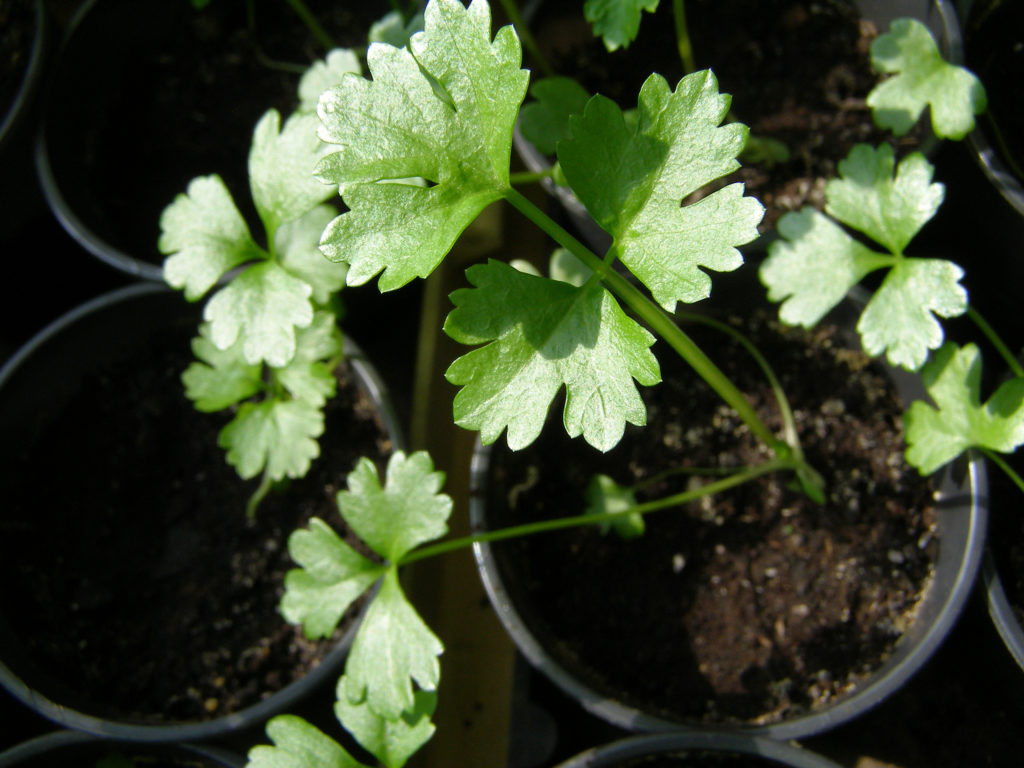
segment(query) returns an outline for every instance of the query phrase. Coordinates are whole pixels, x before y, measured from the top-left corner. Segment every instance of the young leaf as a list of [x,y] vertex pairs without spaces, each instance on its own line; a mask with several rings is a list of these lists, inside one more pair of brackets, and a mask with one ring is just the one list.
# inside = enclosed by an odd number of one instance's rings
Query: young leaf
[[309,768],[313,766],[320,768],[368,768],[355,759],[335,741],[315,727],[299,717],[291,715],[279,715],[270,720],[266,727],[266,733],[275,746],[260,745],[251,749],[248,755],[247,768]]
[[922,401],[913,402],[904,417],[908,447],[906,454],[907,460],[924,474],[929,474],[973,446],[1001,452],[1011,452],[1024,442],[1024,379],[1016,378],[1003,383],[983,405],[980,401],[980,393],[982,369],[980,351],[973,343],[960,349],[952,342],[945,343],[922,370],[923,383],[938,409]]
[[376,552],[393,563],[419,544],[442,537],[447,533],[447,521],[453,504],[447,495],[439,493],[444,481],[444,473],[433,470],[433,464],[428,454],[421,451],[407,456],[398,451],[388,460],[386,487],[382,487],[375,465],[368,459],[361,459],[347,478],[348,489],[338,494],[337,500],[342,516],[358,535]]
[[281,225],[275,235],[275,252],[282,267],[292,275],[309,284],[312,290],[311,299],[314,304],[324,306],[344,287],[347,269],[347,264],[328,261],[319,250],[319,238],[326,226],[336,214],[336,210],[330,206],[320,204],[300,217]]
[[265,472],[274,482],[288,477],[295,478],[304,476],[320,451],[317,439],[323,432],[324,424],[323,414],[316,407],[301,401],[285,401],[273,399],[258,403],[243,403],[234,419],[220,432],[218,444],[227,451],[227,460],[244,480]]
[[[528,72],[520,68],[520,45],[511,27],[502,28],[491,43],[489,6],[482,0],[474,0],[467,10],[459,0],[434,0],[426,7],[424,32],[414,35],[407,50],[374,43],[366,55],[373,80],[350,77],[322,96],[318,110],[322,123],[320,137],[341,150],[322,159],[317,172],[322,179],[338,185],[349,211],[336,218],[324,233],[320,247],[331,260],[349,262],[348,285],[361,285],[383,271],[378,283],[381,290],[392,290],[431,272],[474,218],[508,189],[512,129],[527,86]],[[428,187],[394,181],[417,177],[427,180]]]
[[293,276],[275,262],[266,261],[251,266],[237,276],[210,299],[204,311],[204,318],[211,324],[210,338],[219,349],[228,349],[240,336],[245,360],[252,365],[264,360],[271,366],[284,366],[295,353],[295,330],[309,325],[314,317],[310,299],[312,290],[309,284]]
[[904,158],[894,170],[894,149],[887,143],[875,148],[865,144],[857,144],[848,156],[838,164],[839,178],[830,180],[826,186],[826,212],[838,220],[863,233],[895,254],[900,254],[919,231],[936,213],[944,198],[943,184],[932,183],[934,168],[921,153],[913,153]]
[[191,364],[182,375],[182,381],[185,386],[187,396],[200,412],[216,412],[249,398],[263,390],[262,366],[246,363],[239,343],[221,351],[209,338],[209,325],[204,323],[200,328],[200,334],[191,342],[192,351],[198,361]]
[[275,380],[285,388],[292,397],[319,408],[336,392],[336,380],[330,363],[342,353],[342,341],[335,315],[327,310],[315,313],[313,323],[307,328],[298,330],[296,353],[284,367],[271,369]]
[[507,442],[514,451],[527,445],[539,435],[552,400],[563,384],[567,390],[563,421],[569,436],[581,435],[598,450],[610,450],[622,436],[626,422],[641,425],[646,422],[646,410],[633,381],[649,386],[660,382],[659,365],[649,349],[655,338],[627,315],[595,279],[578,288],[565,282],[525,274],[497,261],[469,267],[466,275],[475,288],[458,290],[450,296],[455,308],[445,321],[444,331],[455,340],[468,345],[487,344],[455,360],[445,374],[449,382],[463,387],[454,400],[455,421],[461,426],[480,431],[483,444],[494,442],[507,427]]
[[436,707],[437,695],[435,691],[417,690],[414,694],[414,706],[395,720],[388,720],[379,716],[364,702],[353,704],[347,697],[347,679],[343,676],[338,682],[335,709],[336,717],[343,726],[366,750],[372,754],[387,768],[401,768],[414,753],[432,737],[435,729],[430,719]]
[[690,205],[680,206],[683,199],[700,188],[740,167],[736,159],[746,140],[747,127],[735,123],[719,127],[729,108],[729,96],[718,93],[717,82],[710,70],[683,77],[673,93],[663,78],[655,73],[643,84],[638,101],[638,122],[634,132],[628,128],[619,107],[605,97],[593,96],[582,114],[571,117],[571,136],[558,144],[558,159],[571,187],[598,223],[611,234],[622,261],[651,291],[657,301],[671,312],[678,301],[695,302],[710,295],[710,278],[700,267],[729,272],[743,263],[736,246],[755,240],[764,209],[756,199],[743,196],[743,184],[731,184]]
[[942,203],[943,186],[931,183],[933,168],[920,154],[909,155],[894,170],[893,149],[887,144],[876,149],[858,144],[839,166],[840,178],[830,181],[826,187],[826,211],[837,220],[861,232],[887,248],[890,253],[878,253],[861,244],[829,219],[809,208],[782,216],[778,228],[781,238],[769,246],[769,256],[759,271],[772,301],[784,301],[779,316],[785,322],[810,327],[839,302],[852,286],[873,270],[889,267],[889,272],[863,312],[857,326],[866,352],[873,355],[885,354],[891,363],[914,371],[924,363],[930,350],[942,344],[943,332],[935,317],[952,317],[966,312],[966,293],[959,283],[963,270],[946,260],[904,257],[903,250]]
[[394,47],[399,48],[406,46],[415,33],[423,30],[424,22],[423,13],[418,13],[412,16],[407,23],[403,21],[402,14],[396,11],[392,11],[370,26],[368,37],[368,43],[385,43]]
[[[631,488],[621,486],[607,475],[599,474],[591,478],[585,492],[586,505],[585,514],[594,515],[622,512],[637,505],[635,494]],[[634,513],[608,522],[600,523],[599,527],[602,533],[607,533],[609,529],[614,529],[617,535],[626,540],[642,536],[645,530],[645,523],[642,515]]]
[[348,607],[383,575],[386,566],[375,563],[360,554],[344,541],[323,521],[312,518],[307,529],[301,529],[292,533],[288,540],[289,554],[302,568],[289,570],[285,578],[285,592],[280,605],[282,614],[289,623],[301,624],[307,638],[328,637],[334,632]]
[[300,103],[298,110],[304,113],[315,113],[321,94],[340,83],[347,74],[362,75],[362,69],[358,57],[353,50],[339,48],[329,51],[324,60],[316,61],[300,78],[298,92]]
[[574,79],[559,76],[546,78],[537,81],[530,87],[530,94],[534,100],[525,104],[520,111],[519,128],[523,137],[532,144],[539,152],[549,155],[555,154],[557,142],[569,136],[569,119],[572,114],[582,112],[591,95]]
[[917,121],[926,106],[930,106],[932,127],[935,134],[943,138],[961,139],[974,128],[974,114],[981,114],[986,108],[986,94],[980,82],[970,71],[944,61],[928,28],[916,19],[894,19],[888,33],[879,36],[871,45],[872,66],[877,70],[895,75],[876,86],[867,97],[867,103],[872,109],[876,124],[900,136],[908,132]]
[[317,137],[318,121],[315,115],[298,113],[289,116],[282,129],[280,114],[275,110],[269,110],[260,120],[254,131],[248,162],[250,188],[255,206],[268,234],[268,238],[272,238],[281,224],[299,217],[334,195],[332,187],[317,180],[313,175],[313,169],[328,149]]
[[187,300],[196,302],[228,271],[244,262],[267,259],[267,255],[254,241],[228,190],[218,175],[194,178],[189,184],[186,194],[179,194],[163,212],[160,219],[161,234],[158,243],[160,253],[170,256],[165,260],[163,271],[165,282],[177,289],[184,289]]
[[443,645],[419,616],[402,591],[396,569],[391,568],[381,582],[381,588],[368,608],[347,659],[344,696],[349,702],[358,703],[364,700],[375,713],[388,720],[396,720],[415,706],[412,681],[425,691],[434,691],[441,675],[437,657],[443,652]]
[[584,4],[584,14],[587,21],[592,23],[594,35],[601,36],[608,51],[614,51],[621,47],[626,48],[638,35],[642,11],[656,12],[659,0],[587,0]]

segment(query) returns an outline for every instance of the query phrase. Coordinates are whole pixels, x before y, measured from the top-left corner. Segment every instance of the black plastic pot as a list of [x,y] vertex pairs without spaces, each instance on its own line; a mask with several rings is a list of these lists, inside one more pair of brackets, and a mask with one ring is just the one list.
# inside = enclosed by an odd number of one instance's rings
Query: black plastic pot
[[[1024,60],[1019,48],[1024,41],[1021,25],[1023,17],[1018,3],[1005,2],[1002,14],[987,14],[998,3],[990,0],[959,0],[957,10],[963,30],[963,55],[967,65],[979,76],[989,92],[989,108],[1002,112],[1018,111],[1021,96],[1018,72],[1010,69],[1008,62],[1013,56],[1018,63]],[[1006,201],[1019,215],[1024,216],[1024,180],[1014,173],[1001,149],[988,116],[982,116],[968,138],[968,144],[976,161],[985,175]],[[1003,92],[993,92],[994,78],[1003,78]],[[1020,137],[1012,130],[1005,138],[1020,142]]]
[[243,768],[247,761],[240,756],[215,746],[179,744],[159,745],[143,745],[71,731],[58,731],[27,741],[0,753],[0,768],[79,768],[98,765],[98,761],[115,754],[129,759],[131,765],[146,765],[158,758],[172,765],[178,763],[195,768]]
[[[539,631],[530,621],[531,609],[516,602],[520,589],[510,589],[492,544],[477,544],[475,550],[478,565],[494,609],[526,660],[592,714],[616,726],[632,731],[741,731],[777,739],[800,738],[827,731],[875,707],[900,688],[934,653],[956,622],[972,589],[982,558],[988,517],[986,468],[978,458],[955,468],[946,468],[934,481],[936,503],[938,552],[931,581],[916,608],[913,623],[907,627],[879,668],[869,673],[852,689],[812,712],[766,724],[752,722],[709,724],[644,711],[627,702],[629,693],[606,689],[599,690],[586,680],[597,676],[569,657],[556,638],[540,639],[552,630]],[[470,515],[475,530],[490,529],[486,504],[491,448],[477,446],[471,472]],[[903,403],[924,395],[918,378],[898,369],[889,371]],[[659,658],[659,649],[621,649],[622,662],[642,653],[645,658]],[[647,588],[653,592],[659,589],[656,581]],[[558,591],[559,583],[549,587]],[[598,633],[583,627],[583,632]]]
[[35,26],[30,50],[26,59],[19,83],[9,103],[1,104],[2,116],[0,120],[0,156],[7,160],[9,148],[14,140],[23,132],[27,130],[35,99],[41,89],[45,73],[46,58],[50,48],[50,24],[44,1],[35,0],[34,5]]
[[[76,391],[78,380],[94,371],[107,371],[111,362],[127,359],[137,347],[156,348],[155,339],[183,335],[186,341],[198,325],[199,308],[185,303],[178,294],[158,284],[143,283],[106,294],[73,310],[39,333],[0,370],[0,430],[4,436],[0,449],[1,464],[8,474],[27,446],[33,446],[32,464],[45,464],[50,458],[45,446],[39,446],[33,437],[45,431]],[[132,741],[181,741],[205,739],[258,727],[270,717],[288,709],[321,688],[330,688],[341,670],[356,628],[355,624],[308,674],[265,694],[250,706],[215,719],[167,723],[112,714],[113,704],[99,704],[103,691],[72,690],[25,649],[24,632],[32,633],[32,615],[0,615],[0,684],[28,707],[61,726]],[[374,405],[392,448],[403,446],[401,432],[382,381],[354,343],[346,340],[346,358],[358,387]],[[67,440],[81,440],[81,453],[95,452],[89,438],[67,434]],[[205,509],[208,514],[240,514],[239,525],[244,525],[244,511]],[[146,440],[175,441],[180,434],[149,434]],[[17,487],[9,475],[0,479],[5,487]],[[121,515],[145,515],[145,510],[125,510]],[[158,409],[167,407],[147,401],[144,407]],[[174,529],[166,537],[184,534]],[[330,438],[330,433],[321,438],[321,445]],[[337,467],[340,475],[350,467]],[[184,504],[202,504],[202,499]]]
[[[880,32],[886,32],[894,19],[904,17],[916,18],[928,26],[939,43],[943,55],[957,64],[962,61],[961,35],[956,13],[950,0],[855,0],[863,18],[872,22]],[[549,177],[541,181],[546,190],[556,198],[588,245],[603,254],[611,243],[610,237],[593,219],[569,188],[556,185]],[[538,172],[549,168],[553,162],[524,139],[517,128],[514,137],[514,148],[528,170]],[[752,252],[763,252],[775,234],[772,229],[742,249]],[[928,155],[933,153],[938,143],[929,130],[921,150]],[[734,105],[741,110],[743,105]]]
[[983,561],[982,572],[989,615],[1008,650],[1022,670],[1024,670],[1024,630],[1008,598],[998,572],[993,554],[988,550]]
[[679,758],[680,767],[687,765],[683,757],[706,755],[720,759],[731,757],[744,759],[738,765],[788,766],[792,768],[839,768],[838,764],[794,744],[776,741],[762,737],[735,733],[682,733],[678,734],[660,734],[632,737],[586,751],[561,764],[556,768],[614,768],[618,766],[646,765],[645,760]]

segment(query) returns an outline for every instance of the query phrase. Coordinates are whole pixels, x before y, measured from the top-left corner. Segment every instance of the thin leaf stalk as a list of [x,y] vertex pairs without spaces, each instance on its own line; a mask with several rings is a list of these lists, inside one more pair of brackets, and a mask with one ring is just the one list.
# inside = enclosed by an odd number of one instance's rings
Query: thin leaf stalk
[[1015,377],[1024,377],[1024,368],[995,330],[970,304],[967,310],[967,315],[975,324],[1004,360]]
[[515,0],[500,0],[502,7],[513,26],[521,42],[545,77],[551,77],[556,74],[553,68],[547,60],[536,41],[529,26],[519,11]]
[[986,458],[1002,470],[1011,481],[1024,493],[1024,479],[1008,464],[1006,460],[995,451],[985,448],[980,449]]
[[685,10],[685,0],[673,0],[673,14],[677,47],[684,70],[684,75],[692,73],[697,70],[691,39],[689,33]]
[[788,459],[774,459],[752,467],[748,467],[725,478],[707,484],[699,488],[692,489],[617,511],[598,514],[583,514],[519,525],[448,540],[410,552],[395,564],[400,567],[411,563],[472,546],[478,543],[489,543],[586,525],[607,523],[636,514],[643,515],[681,505],[728,490],[767,474],[794,468],[793,461]]
[[544,170],[533,172],[531,171],[511,173],[509,177],[510,184],[515,185],[522,185],[536,183],[548,178],[554,178],[554,166]]
[[590,268],[610,291],[627,305],[642,321],[675,350],[712,389],[730,406],[734,409],[755,435],[779,456],[787,456],[793,451],[786,442],[779,440],[760,418],[746,397],[732,382],[680,328],[666,312],[611,268],[611,264],[602,260],[517,191],[509,187],[503,195],[507,201]]
[[320,23],[316,17],[310,10],[303,0],[286,0],[286,2],[293,10],[306,26],[317,41],[327,52],[336,47],[333,39]]

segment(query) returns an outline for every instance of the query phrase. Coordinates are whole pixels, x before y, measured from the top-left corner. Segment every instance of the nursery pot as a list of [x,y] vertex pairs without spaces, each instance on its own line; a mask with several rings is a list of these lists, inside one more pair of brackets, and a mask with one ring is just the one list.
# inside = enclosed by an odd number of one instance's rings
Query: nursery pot
[[[359,616],[356,609],[331,640],[310,645],[276,613],[284,572],[294,566],[286,555],[286,536],[312,515],[335,520],[334,494],[360,454],[381,460],[403,442],[383,384],[355,344],[348,340],[337,395],[328,405],[320,456],[306,477],[261,501],[253,523],[246,523],[245,503],[260,481],[240,482],[217,443],[217,433],[228,417],[198,413],[186,399],[178,376],[192,360],[189,343],[198,328],[199,309],[159,284],[143,283],[104,295],[66,314],[30,341],[0,370],[0,424],[5,512],[0,540],[4,593],[0,600],[0,683],[27,706],[62,726],[134,741],[178,741],[207,738],[257,726],[334,680],[340,672]],[[277,656],[287,657],[289,667],[274,666]],[[139,616],[152,605],[157,613]]]
[[161,765],[201,768],[242,768],[247,762],[240,756],[212,745],[166,744],[138,744],[71,731],[58,731],[26,741],[0,753],[0,768],[78,768],[101,765],[99,761],[115,756],[126,758],[131,766],[148,765],[159,759]]
[[764,766],[788,766],[792,768],[839,768],[836,763],[801,747],[759,736],[737,733],[673,733],[630,737],[586,751],[561,764],[556,768],[611,768],[654,765],[659,767],[701,765],[700,757],[715,758],[711,765]]
[[1024,148],[1021,137],[1024,126],[1019,117],[1020,77],[1024,69],[1024,54],[1020,47],[1024,39],[1021,31],[1024,17],[1019,3],[1000,3],[989,0],[962,0],[956,5],[963,30],[964,57],[966,64],[981,80],[987,91],[990,114],[1000,121],[1001,129],[996,129],[988,114],[979,117],[975,128],[968,136],[968,143],[974,157],[984,174],[1011,207],[1024,217],[1024,180],[1014,172],[1007,160],[1006,152],[1014,151],[1010,145],[1015,143],[1018,167],[1024,160]]
[[[833,143],[846,147],[833,158],[781,165],[793,178],[783,183],[773,182],[767,198],[759,191],[766,175],[745,163],[740,175],[728,178],[746,183],[747,192],[764,202],[769,211],[761,226],[762,236],[746,249],[762,253],[774,235],[774,222],[784,210],[799,209],[805,203],[822,208],[824,182],[835,174],[835,164],[858,142],[877,144],[890,138],[888,133],[872,126],[869,110],[863,106],[851,109],[840,101],[846,96],[840,92],[834,112],[846,115],[864,114],[861,126],[838,126]],[[670,18],[658,20],[644,12],[641,22],[641,35],[629,49],[606,55],[600,42],[590,41],[591,48],[574,55],[595,72],[611,72],[610,77],[634,70],[638,86],[651,71],[662,73],[674,87],[677,69],[681,72]],[[887,32],[893,19],[912,16],[930,27],[944,56],[957,63],[961,60],[960,29],[950,0],[855,0],[861,18],[872,23],[879,33]],[[611,238],[592,218],[570,188],[558,186],[548,177],[541,182],[556,199],[586,243],[600,254],[606,252]],[[770,79],[780,80],[784,77],[764,68],[782,56],[776,50],[758,53],[764,60],[754,70],[733,74],[733,84],[764,84],[757,90],[769,94]],[[553,161],[524,139],[517,127],[513,141],[518,155],[528,170],[538,172],[549,168]],[[796,120],[797,113],[820,112],[823,121],[825,110],[801,104],[766,121],[768,131],[779,131],[785,139],[786,123]],[[701,58],[702,36],[690,26],[699,68],[709,68],[718,75],[720,91],[731,93],[729,82],[713,58]],[[938,143],[928,128],[923,126],[912,147],[931,155]],[[803,70],[795,78],[820,75],[819,68],[839,65],[802,62]],[[742,122],[756,122],[745,119],[742,97],[733,94],[733,114]],[[733,34],[725,50],[746,50],[746,43]],[[794,97],[790,95],[769,95],[772,110]],[[636,106],[636,91],[622,94],[623,108]],[[818,143],[824,142],[818,128],[802,129]],[[549,5],[558,5],[554,0],[535,3],[537,16]],[[557,72],[586,80],[588,71]],[[721,10],[719,4],[706,4],[707,13],[716,14]],[[830,153],[815,145],[806,151],[818,155]],[[728,24],[720,24],[710,34],[728,29]],[[660,11],[670,13],[669,4],[663,4]],[[567,35],[579,31],[572,25]],[[575,5],[569,13],[579,13]],[[568,67],[577,65],[570,58]]]
[[[253,131],[260,117],[272,107],[286,117],[298,106],[299,71],[326,55],[286,2],[256,4],[255,29],[249,29],[245,3],[211,3],[199,10],[180,0],[85,0],[72,22],[55,66],[42,115],[43,124],[36,148],[36,166],[46,200],[63,227],[89,252],[117,270],[140,278],[160,280],[163,257],[157,250],[160,214],[194,177],[219,173],[251,228],[258,223],[248,186],[247,161]],[[369,24],[391,9],[386,1],[357,4],[310,0],[307,5],[340,46],[365,47]]]
[[[519,649],[529,662],[591,713],[629,731],[747,731],[777,739],[799,738],[828,730],[877,705],[907,681],[935,651],[958,618],[980,566],[987,519],[985,465],[973,459],[949,468],[930,482],[909,471],[886,489],[886,470],[851,496],[830,496],[828,506],[799,508],[798,495],[754,486],[737,500],[716,495],[686,509],[665,509],[647,516],[648,532],[636,544],[588,529],[475,546],[477,561],[492,604]],[[514,454],[501,445],[476,450],[472,468],[471,517],[475,530],[489,530],[540,519],[581,514],[585,481],[595,473],[632,475],[617,483],[656,482],[666,468],[693,458],[697,467],[715,466],[716,457],[747,439],[744,426],[715,400],[705,400],[695,373],[670,374],[662,355],[663,383],[647,392],[649,420],[693,400],[695,413],[659,421],[656,434],[628,428],[624,444],[603,456],[564,437],[556,406],[537,444]],[[845,333],[858,310],[847,301],[813,332],[809,346],[834,350],[836,376],[821,368],[807,369],[802,346],[778,346],[783,392],[802,379],[808,382],[808,403],[792,402],[795,413],[835,412],[840,425],[857,424],[856,431],[825,431],[819,444],[805,427],[803,440],[810,460],[836,446],[836,462],[845,461],[845,445],[891,444],[884,466],[895,467],[902,459],[897,432],[887,436],[869,424],[892,423],[878,402],[896,408],[924,395],[916,376],[878,366],[864,391],[890,393],[848,411],[860,396],[845,388],[847,349],[857,349]],[[864,606],[900,604],[896,616],[874,614],[863,631],[854,623]],[[885,578],[918,579],[907,594],[884,591]],[[648,595],[665,598],[656,615],[642,609]],[[719,365],[732,365],[706,340],[701,344]],[[685,475],[658,497],[690,488]],[[754,307],[748,288],[731,307]],[[854,535],[868,538],[859,548],[841,550]],[[716,296],[729,295],[726,286],[740,284],[726,279],[716,284]],[[741,662],[724,637],[754,658]],[[549,609],[538,605],[550,592],[557,597]],[[866,479],[862,463],[845,473]],[[633,469],[650,455],[658,466]],[[878,655],[853,662],[863,648]],[[863,584],[872,586],[859,597],[847,598]],[[628,639],[610,639],[621,624]],[[724,625],[726,597],[733,621]],[[784,653],[787,641],[803,656]],[[835,572],[838,586],[824,588]],[[754,397],[772,403],[760,388]],[[761,508],[780,510],[767,519]],[[628,546],[643,546],[630,556]]]
[[[49,25],[44,0],[9,3],[10,14],[19,13],[26,24],[19,24],[17,29],[23,29],[24,39],[20,41],[18,52],[3,51],[15,58],[15,62],[2,61],[3,66],[13,66],[12,71],[3,74],[9,79],[0,81],[6,90],[0,92],[7,99],[0,102],[0,157],[9,160],[8,150],[16,137],[26,129],[30,114],[44,77],[46,56],[49,50]],[[9,17],[4,23],[14,29],[15,19]]]

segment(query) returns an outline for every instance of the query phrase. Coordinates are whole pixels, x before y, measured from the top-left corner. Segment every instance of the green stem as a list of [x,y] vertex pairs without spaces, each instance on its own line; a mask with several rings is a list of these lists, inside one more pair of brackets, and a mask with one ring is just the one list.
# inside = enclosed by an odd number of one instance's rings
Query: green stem
[[332,38],[323,27],[315,16],[306,5],[303,0],[285,0],[307,27],[319,44],[328,52],[336,46]]
[[642,321],[671,346],[720,397],[735,410],[755,435],[780,456],[788,456],[792,452],[787,443],[778,439],[760,418],[745,396],[676,324],[664,310],[645,296],[635,287],[550,218],[516,190],[509,188],[504,196],[507,201],[595,272],[604,285],[630,308]]
[[700,487],[617,511],[598,514],[586,514],[513,526],[441,542],[409,553],[396,563],[400,567],[421,560],[465,548],[478,543],[488,543],[585,525],[606,523],[635,514],[643,515],[656,511],[683,504],[730,489],[763,475],[793,467],[792,461],[777,459],[753,467],[749,467],[728,477]]
[[547,77],[551,77],[556,74],[539,47],[528,25],[520,13],[515,0],[501,0],[501,5],[517,33],[519,38],[542,73]]
[[272,486],[272,482],[268,474],[264,471],[260,484],[248,501],[246,507],[246,512],[247,518],[251,520],[255,518],[257,508],[262,501],[266,496]]
[[684,68],[684,74],[689,74],[697,70],[686,18],[684,0],[673,0],[673,12],[678,52]]
[[1020,180],[1024,181],[1024,170],[1019,167],[1010,148],[1005,139],[1001,129],[993,114],[989,110],[986,114],[988,118],[989,127],[998,149],[1001,156],[1008,166],[1013,174]]
[[975,323],[1008,365],[1014,376],[1019,377],[1024,377],[1024,369],[1008,347],[991,326],[973,307],[968,306],[967,313],[969,318]]
[[515,173],[511,173],[509,179],[511,185],[520,185],[536,183],[546,178],[553,178],[554,174],[554,166],[542,171],[533,172],[529,171]]
[[1016,471],[996,452],[986,448],[980,448],[981,452],[993,463],[1000,468],[1019,489],[1024,493],[1024,481]]

